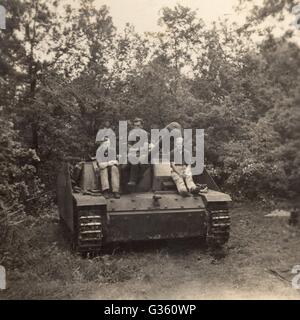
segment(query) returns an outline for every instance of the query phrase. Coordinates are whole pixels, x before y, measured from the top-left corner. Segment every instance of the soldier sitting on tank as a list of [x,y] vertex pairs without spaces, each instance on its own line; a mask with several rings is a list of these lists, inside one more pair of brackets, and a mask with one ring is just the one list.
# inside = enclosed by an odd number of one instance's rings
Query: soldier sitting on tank
[[[182,135],[175,138],[175,143],[173,151],[172,150],[170,154],[171,168],[171,176],[177,188],[178,192],[181,196],[186,197],[191,196],[191,194],[197,194],[200,192],[201,188],[194,183],[191,170],[191,166],[190,161],[185,162],[185,159],[190,159],[190,155],[189,151],[184,148]],[[180,159],[181,159],[181,163],[176,162],[176,153],[178,154]]]
[[[115,155],[116,151],[111,145],[109,137],[104,137],[103,141],[100,141],[101,143],[97,150],[96,154],[96,158],[99,166],[100,172],[101,189],[104,197],[109,199],[110,190],[116,199],[120,198],[120,180],[119,167],[118,169],[119,164],[116,156],[113,160],[109,160],[109,154]],[[109,174],[110,176],[111,186],[109,180]]]
[[[149,133],[145,130],[143,128],[143,120],[139,118],[135,118],[133,122],[133,128],[129,133],[128,139],[129,149],[129,154],[131,153],[136,155],[142,159],[141,155],[138,152],[142,150],[136,150],[134,146],[135,142],[131,141],[131,136],[135,136],[134,135],[135,130],[139,130],[139,133],[145,133],[143,134],[146,138],[147,136],[147,141],[141,149],[146,148],[148,153],[149,144],[148,146],[149,137]],[[135,188],[140,178],[147,167],[147,164],[143,164],[140,160],[137,164],[130,164],[130,177],[129,181],[127,185],[130,191],[133,192],[135,191]]]

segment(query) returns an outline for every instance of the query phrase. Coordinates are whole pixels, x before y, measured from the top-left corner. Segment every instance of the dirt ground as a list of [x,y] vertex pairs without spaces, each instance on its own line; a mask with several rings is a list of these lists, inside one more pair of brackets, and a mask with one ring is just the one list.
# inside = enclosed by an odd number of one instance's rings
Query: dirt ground
[[199,240],[171,241],[131,244],[113,249],[102,256],[91,259],[83,259],[71,254],[67,245],[60,233],[60,229],[56,219],[50,219],[45,225],[41,225],[29,241],[30,253],[26,261],[26,269],[22,266],[8,271],[9,288],[0,294],[1,299],[72,299],[300,299],[300,291],[292,288],[291,280],[296,275],[291,273],[293,267],[300,264],[300,226],[294,227],[288,225],[288,217],[265,217],[271,208],[262,208],[261,204],[248,204],[235,204],[231,211],[232,225],[231,238],[224,253],[216,255],[209,251]]

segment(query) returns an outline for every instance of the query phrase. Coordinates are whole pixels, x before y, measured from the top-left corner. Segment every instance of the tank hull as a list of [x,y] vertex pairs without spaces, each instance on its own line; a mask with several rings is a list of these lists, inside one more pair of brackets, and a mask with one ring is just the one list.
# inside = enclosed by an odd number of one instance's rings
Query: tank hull
[[77,252],[99,252],[107,244],[117,242],[198,237],[209,239],[215,245],[222,245],[227,242],[229,237],[230,219],[227,206],[231,199],[228,195],[216,190],[209,189],[207,193],[184,198],[175,191],[143,192],[128,194],[122,194],[120,199],[107,199],[100,195],[85,194],[85,192],[76,193],[72,190],[68,166],[62,166],[61,176],[58,180],[58,196],[59,212],[61,220],[71,236],[73,247]]
[[207,219],[205,210],[200,211],[198,210],[166,211],[146,212],[133,213],[129,212],[121,214],[115,213],[110,214],[110,222],[106,238],[107,242],[122,241],[135,241],[144,240],[167,239],[206,236],[206,223]]

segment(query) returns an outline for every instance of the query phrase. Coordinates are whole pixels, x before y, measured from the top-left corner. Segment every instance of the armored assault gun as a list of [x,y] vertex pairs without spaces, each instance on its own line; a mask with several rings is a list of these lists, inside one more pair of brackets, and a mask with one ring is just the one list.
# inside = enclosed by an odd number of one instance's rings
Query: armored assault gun
[[171,168],[169,164],[163,163],[149,165],[144,172],[138,183],[134,193],[126,189],[129,176],[127,167],[120,167],[121,181],[121,199],[106,198],[99,193],[93,193],[93,190],[100,190],[100,181],[97,171],[97,163],[91,160],[80,163],[80,169],[75,188],[71,178],[71,165],[67,162],[62,163],[57,182],[57,197],[60,219],[69,235],[74,251],[82,253],[99,253],[107,244],[133,241],[198,237],[204,239],[211,246],[223,246],[228,241],[230,233],[230,219],[228,206],[231,201],[230,196],[221,191],[205,168],[201,174],[193,177],[195,182],[207,186],[207,191],[190,197],[183,197],[179,195],[171,176]]

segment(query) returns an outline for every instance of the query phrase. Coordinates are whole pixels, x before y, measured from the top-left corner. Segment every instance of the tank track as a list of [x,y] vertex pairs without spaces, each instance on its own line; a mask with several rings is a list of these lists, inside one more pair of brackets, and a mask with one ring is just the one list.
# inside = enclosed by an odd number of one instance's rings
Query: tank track
[[207,205],[208,215],[208,223],[207,238],[207,242],[210,246],[215,247],[220,247],[225,244],[229,240],[230,232],[230,219],[228,207],[226,203],[211,203]]
[[75,241],[75,251],[84,254],[93,254],[98,253],[101,251],[103,243],[103,223],[101,215],[92,215],[80,215],[78,218],[78,234],[77,232],[78,237]]

